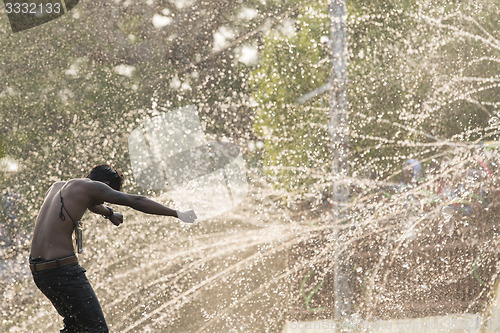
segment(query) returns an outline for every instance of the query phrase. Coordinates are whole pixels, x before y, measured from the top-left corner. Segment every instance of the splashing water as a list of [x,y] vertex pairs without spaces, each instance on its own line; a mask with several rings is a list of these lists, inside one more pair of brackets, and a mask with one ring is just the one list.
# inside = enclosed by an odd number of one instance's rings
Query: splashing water
[[[48,300],[35,287],[26,264],[32,227],[45,192],[51,182],[84,176],[94,164],[108,162],[125,172],[125,192],[148,195],[173,207],[181,203],[171,174],[182,174],[186,183],[197,175],[188,159],[208,151],[221,151],[219,171],[236,158],[245,191],[233,193],[225,175],[212,186],[203,182],[203,193],[229,191],[220,211],[207,212],[203,221],[188,227],[173,219],[142,214],[123,207],[112,207],[124,213],[125,222],[119,229],[90,214],[85,215],[85,252],[79,258],[98,297],[112,332],[291,332],[301,322],[364,322],[467,314],[488,321],[500,270],[499,95],[500,43],[496,1],[484,0],[465,5],[439,4],[421,0],[406,2],[347,1],[347,95],[349,116],[348,175],[341,180],[349,185],[349,200],[342,209],[335,201],[334,186],[339,177],[332,173],[332,139],[328,130],[331,83],[328,2],[270,1],[231,2],[201,1],[79,3],[57,19],[14,34],[7,19],[1,20],[0,123],[0,177],[2,196],[0,220],[0,330],[8,332],[43,332],[59,330],[63,323]],[[191,104],[197,109],[195,129],[181,128],[173,140],[129,148],[136,130],[161,119],[169,126],[168,115]],[[346,292],[348,313],[338,318],[335,282]],[[157,158],[158,168],[136,170],[145,157]],[[166,153],[177,140],[188,155],[174,157]],[[162,127],[143,132],[134,139],[148,141]],[[198,143],[190,145],[191,131],[203,136]],[[160,186],[151,186],[156,171],[162,176]],[[145,146],[157,153],[137,157]],[[217,158],[212,156],[209,162],[217,166]],[[355,327],[352,332],[371,330]]]

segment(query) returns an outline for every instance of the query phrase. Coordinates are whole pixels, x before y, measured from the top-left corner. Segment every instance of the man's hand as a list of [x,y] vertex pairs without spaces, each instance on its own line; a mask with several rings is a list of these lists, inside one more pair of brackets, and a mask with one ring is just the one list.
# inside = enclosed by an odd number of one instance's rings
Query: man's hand
[[113,213],[113,214],[109,219],[115,226],[119,226],[122,222],[123,224],[123,215],[119,213]]
[[189,210],[187,211],[181,212],[177,210],[177,217],[184,222],[188,223],[192,223],[196,221],[197,216],[193,210]]

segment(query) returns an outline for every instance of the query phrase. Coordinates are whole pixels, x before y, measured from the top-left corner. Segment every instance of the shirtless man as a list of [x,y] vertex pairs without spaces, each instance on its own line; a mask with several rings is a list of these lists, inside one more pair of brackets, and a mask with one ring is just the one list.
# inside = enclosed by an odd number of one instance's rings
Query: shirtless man
[[73,230],[78,241],[78,228],[80,220],[87,209],[94,213],[102,215],[118,227],[123,221],[123,216],[102,204],[106,202],[119,205],[127,206],[145,213],[176,217],[185,222],[192,223],[197,217],[194,211],[179,212],[142,196],[128,194],[120,192],[124,176],[108,165],[100,165],[93,168],[87,178],[70,180],[66,182],[57,182],[53,184],[47,193],[37,219],[31,246],[30,261],[30,268],[36,285],[52,303],[58,312],[64,319],[64,329],[60,332],[108,332],[102,309],[92,288],[85,275],[85,269],[80,266],[74,251],[72,239]]

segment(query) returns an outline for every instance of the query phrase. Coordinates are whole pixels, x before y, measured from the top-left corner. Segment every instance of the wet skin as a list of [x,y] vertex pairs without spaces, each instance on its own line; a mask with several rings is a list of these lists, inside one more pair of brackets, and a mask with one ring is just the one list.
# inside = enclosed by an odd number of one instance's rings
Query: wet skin
[[[50,260],[75,254],[72,238],[74,227],[72,219],[76,222],[81,219],[87,209],[97,214],[109,215],[109,210],[101,204],[107,202],[119,205],[127,206],[140,211],[151,214],[177,217],[176,211],[143,196],[132,195],[116,191],[103,182],[84,179],[73,179],[67,182],[57,182],[52,185],[47,193],[36,221],[31,247],[31,256],[35,258],[44,258]],[[119,213],[114,213],[110,220],[116,227],[123,222],[123,216]],[[61,205],[59,191],[63,186],[62,195],[67,214],[63,208],[63,213],[66,217],[64,221],[60,219]]]

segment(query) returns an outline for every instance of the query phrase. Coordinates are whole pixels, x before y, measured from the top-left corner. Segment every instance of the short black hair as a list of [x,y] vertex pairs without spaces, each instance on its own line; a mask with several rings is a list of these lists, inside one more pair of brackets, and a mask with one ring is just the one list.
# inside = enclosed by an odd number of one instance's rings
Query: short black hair
[[95,181],[109,182],[109,186],[118,191],[120,191],[123,183],[123,178],[124,180],[123,174],[109,165],[103,164],[102,165],[98,165],[93,168],[90,172],[87,177],[88,178]]

